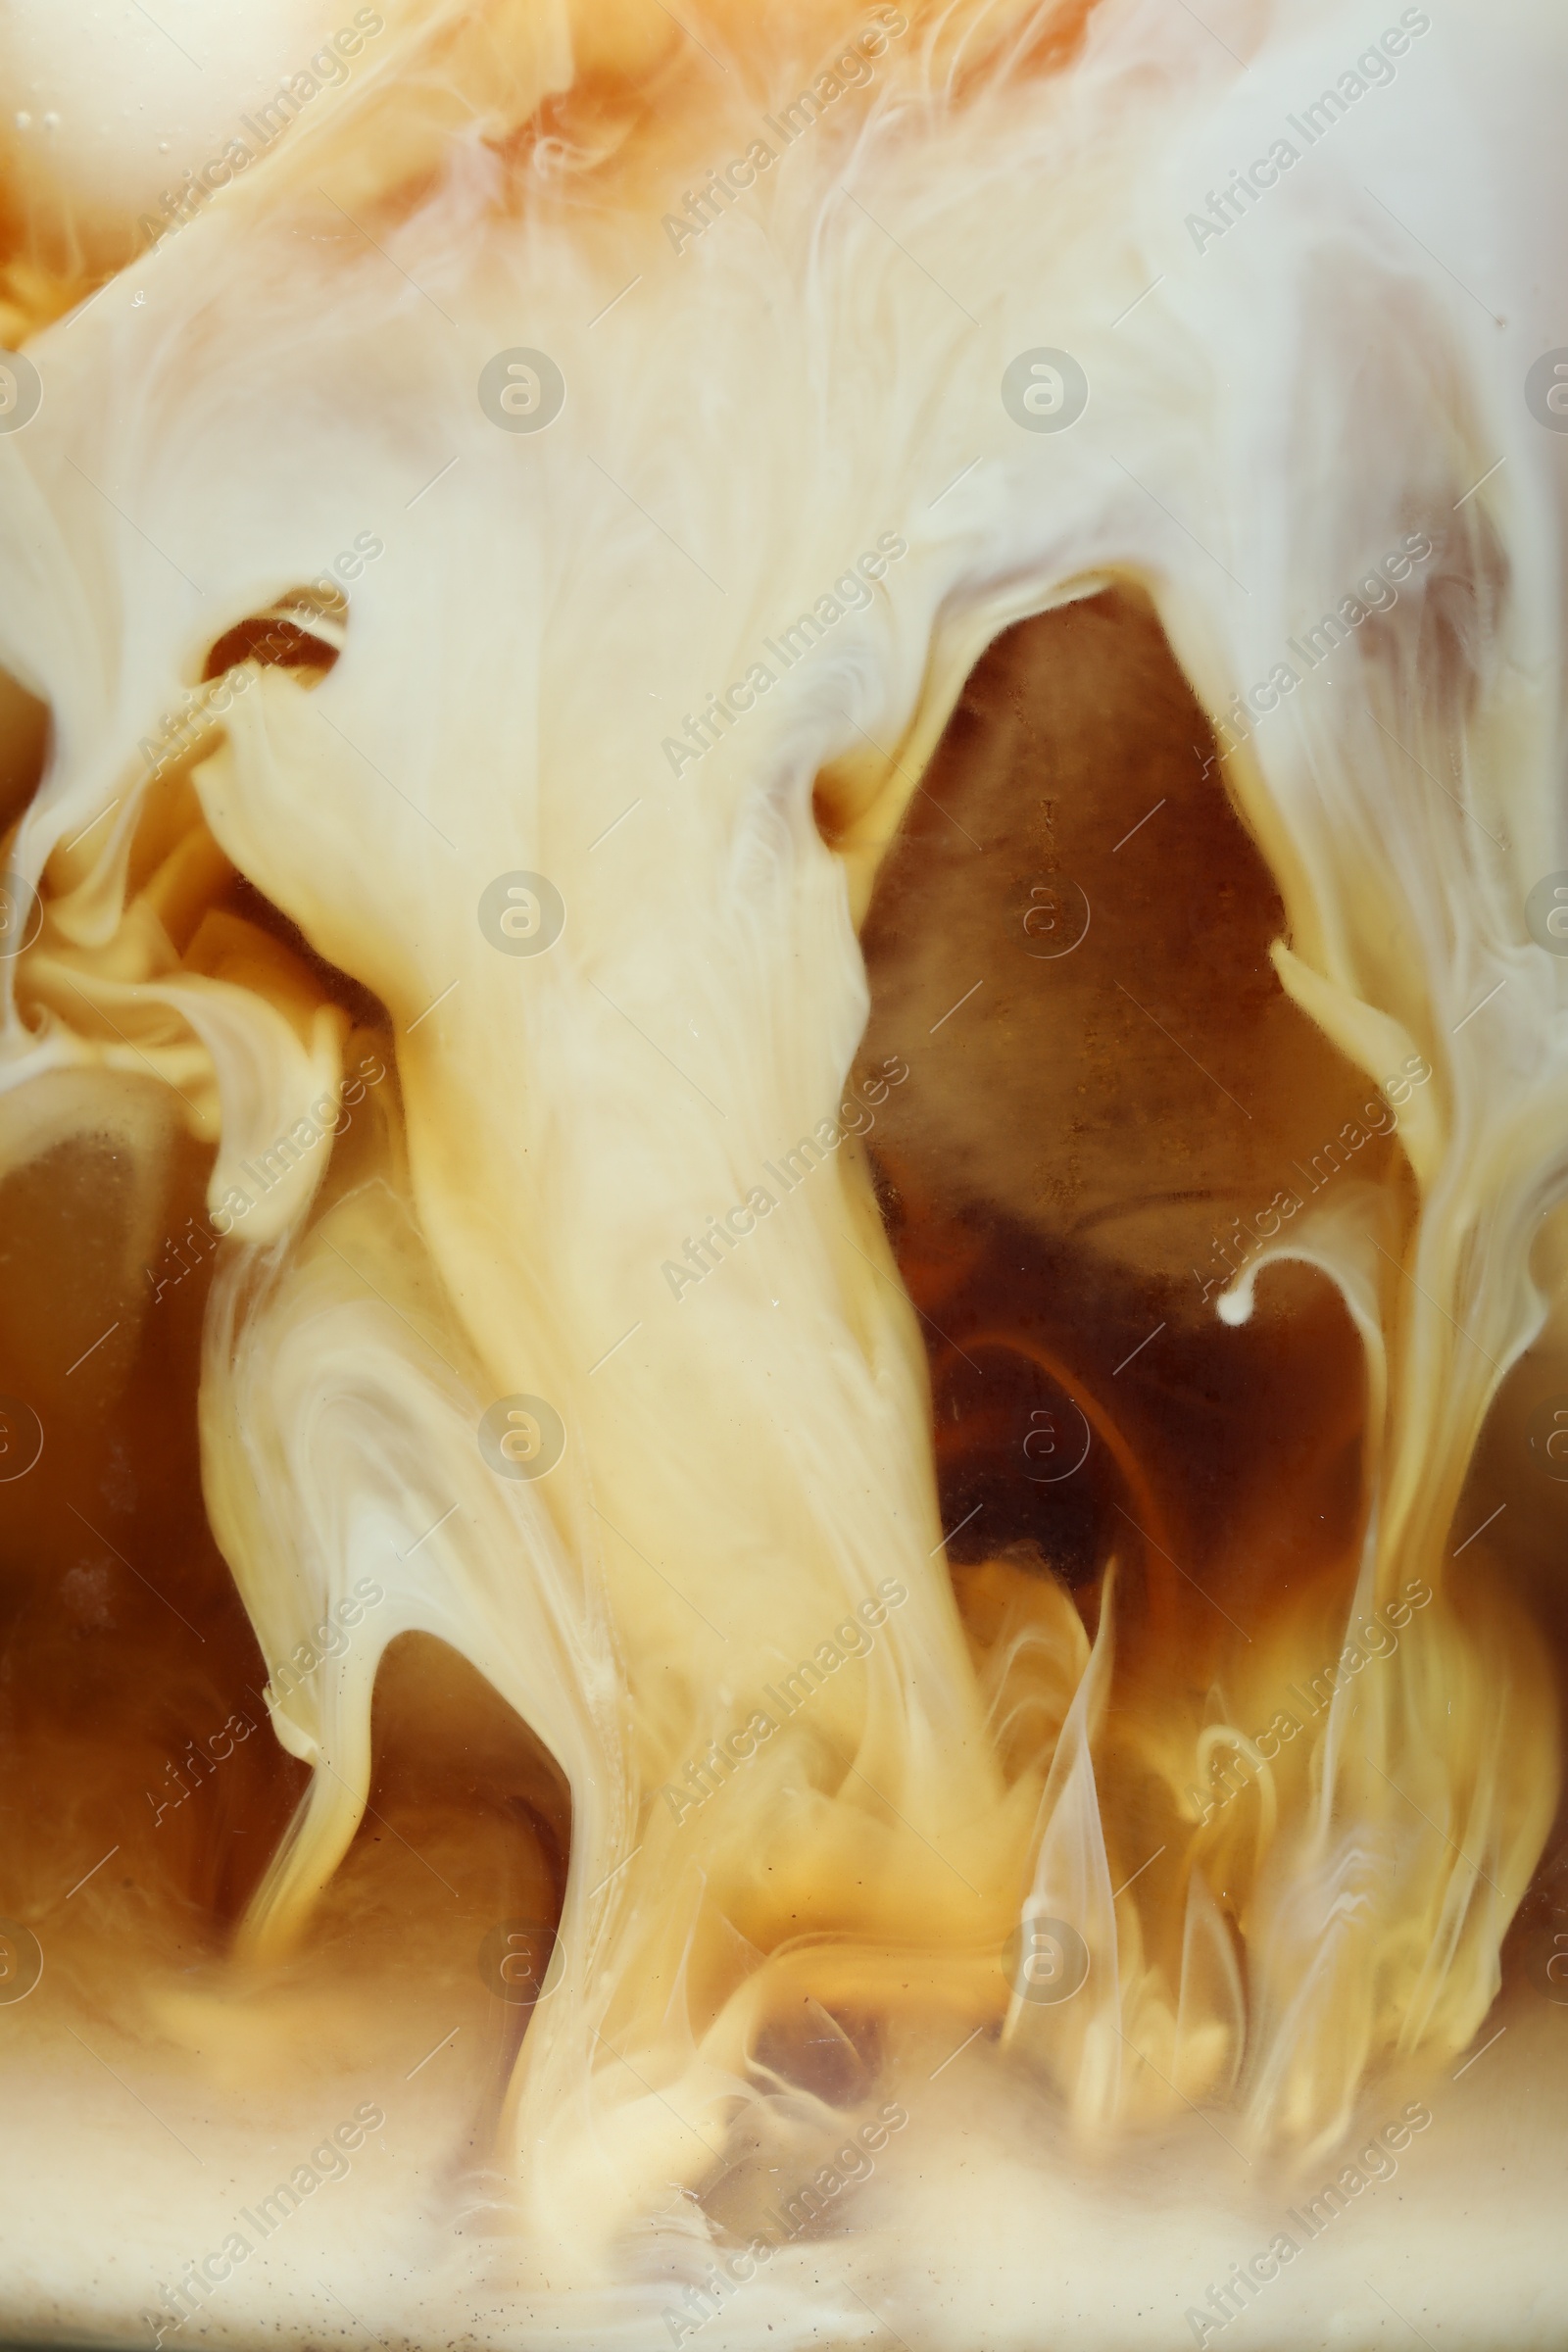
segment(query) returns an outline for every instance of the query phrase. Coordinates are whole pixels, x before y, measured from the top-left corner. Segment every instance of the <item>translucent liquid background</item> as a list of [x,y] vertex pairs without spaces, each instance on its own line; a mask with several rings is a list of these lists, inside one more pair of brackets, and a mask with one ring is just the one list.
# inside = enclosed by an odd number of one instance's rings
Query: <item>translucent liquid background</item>
[[1568,1067],[1553,895],[1563,868],[1553,24],[1546,15],[1084,8],[663,13],[432,5],[96,27],[90,55],[25,9],[10,27],[0,434],[6,1033],[0,1111],[1,2050],[8,2085],[6,2326],[66,2340],[1000,2345],[1554,2343],[1560,2040],[1561,1313]]

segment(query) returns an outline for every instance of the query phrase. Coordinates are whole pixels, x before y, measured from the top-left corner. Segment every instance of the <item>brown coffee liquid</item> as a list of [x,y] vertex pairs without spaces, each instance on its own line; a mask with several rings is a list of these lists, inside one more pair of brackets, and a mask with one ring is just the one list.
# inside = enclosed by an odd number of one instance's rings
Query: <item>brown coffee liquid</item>
[[901,1054],[910,1066],[870,1137],[887,1223],[927,1342],[941,1507],[961,1595],[964,1564],[998,1556],[1063,1578],[1087,1608],[1112,1555],[1135,1571],[1144,1596],[1133,1617],[1196,1668],[1301,1580],[1348,1573],[1359,1525],[1364,1384],[1360,1344],[1337,1291],[1322,1273],[1291,1263],[1264,1272],[1250,1323],[1227,1328],[1213,1301],[1268,1237],[1354,1185],[1402,1186],[1392,1108],[1282,992],[1267,953],[1286,925],[1270,873],[1227,799],[1213,738],[1147,601],[1131,589],[1109,592],[1011,628],[975,668],[878,882],[863,940],[874,1004],[863,1059]]
[[[221,1249],[204,1207],[211,1155],[171,1125],[151,1151],[112,1131],[58,1146],[0,1182],[0,1744],[7,1793],[0,1811],[0,1917],[28,1929],[42,1946],[51,1995],[70,1986],[132,2030],[139,1990],[218,1968],[309,1784],[310,1771],[277,1742],[262,1693],[274,1661],[264,1659],[204,1510],[197,1418],[204,1310]],[[376,1678],[370,1808],[318,1911],[301,1963],[352,1991],[373,1971],[417,1989],[450,1975],[504,2041],[527,2017],[509,1993],[487,2003],[474,1956],[498,1920],[559,1921],[570,1837],[569,1795],[551,1758],[473,1668],[436,1641],[408,1635],[393,1643]],[[390,1027],[376,1000],[312,953],[293,925],[240,877],[230,877],[215,903],[276,939],[356,1022],[385,1035]],[[160,1101],[154,1079],[92,1080],[103,1102]],[[53,1997],[14,2016],[24,2038],[62,2013]]]

